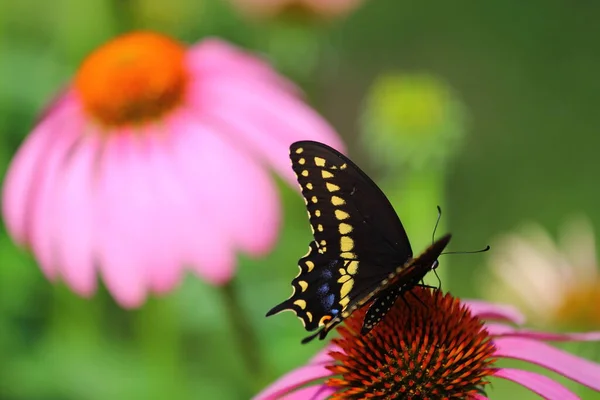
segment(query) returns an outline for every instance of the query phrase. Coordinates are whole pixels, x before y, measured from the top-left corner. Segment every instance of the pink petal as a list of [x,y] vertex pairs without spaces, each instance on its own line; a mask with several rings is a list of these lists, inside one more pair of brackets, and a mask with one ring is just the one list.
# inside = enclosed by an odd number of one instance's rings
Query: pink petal
[[44,171],[43,164],[48,150],[55,139],[51,136],[55,133],[50,122],[39,126],[27,137],[18,150],[12,161],[5,178],[3,192],[2,210],[5,222],[9,232],[19,244],[24,244],[26,240],[27,221],[30,203],[35,192],[36,185],[33,185],[33,181],[39,182],[39,173]]
[[589,361],[535,340],[520,338],[505,337],[494,339],[494,343],[497,349],[495,356],[511,358],[522,360],[537,364],[596,390],[600,390],[600,365]]
[[33,251],[43,271],[49,278],[53,278],[56,274],[57,261],[55,243],[55,238],[51,229],[51,218],[55,212],[53,200],[58,179],[64,171],[64,162],[81,134],[80,129],[81,116],[69,106],[68,109],[62,109],[56,117],[49,117],[42,124],[47,132],[51,139],[47,144],[45,154],[39,154],[39,163],[36,167],[35,174],[28,183],[33,190],[22,201],[27,204],[26,229],[27,239],[30,243]]
[[159,130],[148,129],[140,134],[145,139],[139,144],[136,176],[138,180],[146,180],[145,189],[152,200],[145,204],[147,211],[144,221],[144,230],[143,243],[146,248],[146,257],[143,263],[148,272],[148,281],[153,291],[164,293],[171,290],[179,283],[182,273],[184,262],[184,243],[188,237],[195,235],[195,227],[189,222],[195,219],[191,216],[197,213],[188,191],[179,177],[176,169],[176,165],[165,137],[171,135],[163,129]]
[[215,38],[207,38],[200,43],[188,49],[187,62],[192,76],[196,76],[201,79],[200,84],[203,84],[204,77],[209,76],[209,80],[216,79],[232,79],[251,80],[261,81],[278,87],[282,90],[295,94],[299,94],[299,89],[288,80],[277,74],[273,68],[265,61],[258,57],[248,52],[242,50],[222,40]]
[[515,327],[503,324],[495,323],[487,323],[485,326],[489,333],[495,336],[510,336],[528,338],[539,340],[554,341],[600,341],[600,332],[585,332],[563,333],[554,333],[515,328]]
[[334,351],[337,352],[343,352],[339,346],[332,344],[328,344],[315,355],[309,362],[309,364],[327,363],[333,361],[333,358],[329,354]]
[[54,237],[55,241],[58,264],[64,278],[74,291],[83,296],[90,296],[96,290],[96,279],[93,255],[93,244],[92,240],[94,195],[92,185],[95,178],[95,162],[100,150],[100,144],[96,135],[84,135],[80,140],[65,163],[62,173],[57,179],[53,194],[53,206],[54,212],[47,217],[51,219],[50,227]]
[[503,320],[518,324],[524,323],[525,319],[524,315],[518,311],[515,307],[508,305],[501,305],[478,300],[465,300],[464,302],[469,308],[474,316],[476,316],[482,319]]
[[199,85],[194,92],[193,105],[204,118],[229,133],[231,137],[249,150],[257,157],[267,162],[294,187],[297,187],[296,179],[289,165],[289,146],[296,140],[315,140],[323,142],[344,152],[344,147],[339,137],[323,118],[300,101],[270,86],[235,80],[218,79]]
[[292,371],[280,378],[267,388],[253,398],[255,400],[272,400],[279,399],[282,395],[290,393],[293,390],[303,385],[318,379],[327,377],[331,375],[330,371],[322,365],[308,365],[296,369]]
[[489,400],[489,398],[483,395],[479,394],[474,394],[468,399],[471,400]]
[[72,115],[75,106],[70,97],[62,95],[58,97],[46,111],[42,112],[34,129],[24,140],[13,159],[5,177],[2,193],[2,212],[6,226],[17,243],[24,244],[27,240],[27,231],[32,197],[36,196],[39,181],[44,173],[44,165],[48,151],[56,144],[57,139],[77,135],[75,131],[56,133],[56,124],[61,124]]
[[543,375],[528,371],[508,368],[500,368],[494,374],[494,376],[515,382],[527,388],[546,399],[553,400],[568,400],[572,399],[576,400],[580,398],[575,394],[559,383]]
[[99,163],[99,171],[97,179],[97,196],[95,210],[96,242],[98,246],[98,255],[101,271],[108,288],[120,304],[126,307],[137,307],[144,301],[149,280],[145,265],[146,253],[154,250],[144,242],[145,235],[153,228],[146,225],[149,215],[150,203],[154,201],[148,187],[148,178],[139,168],[138,150],[133,135],[126,132],[113,132],[106,140],[102,158]]
[[327,399],[338,390],[334,388],[323,384],[306,387],[301,389],[300,389],[288,395],[281,397],[281,399],[286,400],[318,400]]
[[[194,122],[192,115],[184,115],[172,122],[172,132],[176,132],[172,149],[174,158],[177,162],[177,173],[194,204],[194,212],[190,217],[194,222],[195,233],[186,240],[186,251],[187,259],[195,268],[199,274],[213,284],[221,284],[228,281],[232,276],[236,261],[234,251],[236,243],[248,248],[258,249],[262,246],[268,247],[272,242],[278,219],[278,205],[273,205],[273,199],[264,198],[271,210],[259,209],[260,216],[265,221],[251,227],[246,226],[247,221],[252,218],[253,210],[246,206],[240,197],[225,199],[228,193],[233,193],[225,186],[246,185],[239,181],[244,178],[244,171],[233,170],[240,165],[233,159],[239,155],[223,137],[204,126]],[[257,183],[265,190],[264,195],[269,196],[270,191],[263,181]],[[262,223],[268,224],[263,232],[256,227],[262,227]],[[253,200],[257,194],[249,194]],[[255,234],[255,238],[249,238],[250,234]]]
[[199,156],[199,162],[205,165],[206,170],[211,172],[203,183],[208,188],[213,188],[215,194],[219,196],[218,207],[214,212],[220,211],[219,220],[235,243],[241,250],[256,255],[266,254],[272,248],[278,236],[280,217],[280,204],[278,194],[273,181],[265,168],[260,166],[253,158],[231,139],[227,140],[224,132],[218,132],[218,126],[211,129],[204,129],[200,127],[194,129],[194,135],[204,135],[198,146],[203,154]]

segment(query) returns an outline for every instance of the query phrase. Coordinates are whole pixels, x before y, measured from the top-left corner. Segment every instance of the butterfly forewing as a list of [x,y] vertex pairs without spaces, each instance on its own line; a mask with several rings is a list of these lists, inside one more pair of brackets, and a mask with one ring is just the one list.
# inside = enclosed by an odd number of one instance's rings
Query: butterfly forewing
[[290,158],[304,197],[314,238],[322,252],[332,257],[353,260],[368,260],[374,264],[376,268],[388,268],[392,264],[402,263],[412,256],[412,251],[405,231],[391,204],[374,182],[349,159],[334,149],[317,142],[304,141],[294,143],[290,149]]
[[397,274],[398,268],[412,258],[412,250],[404,228],[390,203],[383,193],[367,175],[345,156],[328,146],[317,142],[301,141],[293,144],[290,148],[292,167],[297,177],[307,209],[314,240],[310,245],[308,253],[299,260],[300,273],[292,282],[294,292],[291,297],[269,311],[268,316],[284,310],[291,310],[301,319],[306,329],[312,331],[321,326],[321,330],[307,340],[317,335],[322,338],[353,311],[365,304],[389,284],[390,280]]

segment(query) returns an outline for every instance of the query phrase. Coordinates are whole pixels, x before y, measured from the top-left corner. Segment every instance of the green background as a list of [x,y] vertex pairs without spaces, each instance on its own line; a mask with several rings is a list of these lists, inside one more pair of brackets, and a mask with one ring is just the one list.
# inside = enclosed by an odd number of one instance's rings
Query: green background
[[[246,20],[223,1],[98,0],[10,1],[0,2],[0,171],[3,175],[16,148],[31,129],[40,110],[70,78],[85,55],[119,33],[140,28],[158,30],[190,43],[212,34],[268,56],[279,70],[305,87],[311,104],[328,119],[344,138],[354,159],[378,180],[377,172],[358,138],[365,93],[378,75],[390,71],[428,73],[445,80],[455,91],[468,111],[467,133],[461,150],[445,168],[445,227],[454,233],[452,248],[461,250],[478,248],[527,221],[539,222],[553,234],[570,215],[582,212],[600,227],[600,164],[597,153],[600,148],[600,45],[600,3],[590,1],[508,0],[498,2],[373,0],[346,18],[299,32],[298,21],[259,22]],[[239,272],[228,291],[208,286],[191,274],[180,289],[164,297],[151,299],[140,310],[124,311],[103,290],[90,301],[78,298],[62,285],[48,284],[29,254],[16,248],[3,229],[0,238],[0,399],[14,400],[248,398],[272,380],[310,358],[322,343],[301,346],[298,341],[306,334],[291,313],[265,320],[264,312],[290,294],[289,280],[297,273],[296,261],[305,251],[310,234],[302,201],[290,188],[280,184],[286,213],[281,237],[272,254],[261,260],[240,259]],[[461,297],[486,297],[478,285],[487,260],[484,254],[443,259],[444,288]],[[496,380],[488,394],[495,399],[536,397],[516,385]],[[600,345],[576,344],[568,349],[600,361]],[[255,335],[258,341],[255,364],[248,368],[242,355]],[[416,252],[429,241],[429,237],[412,237]],[[582,398],[600,398],[597,394],[580,390]],[[436,211],[422,219],[433,226]],[[239,312],[251,325],[239,327]]]

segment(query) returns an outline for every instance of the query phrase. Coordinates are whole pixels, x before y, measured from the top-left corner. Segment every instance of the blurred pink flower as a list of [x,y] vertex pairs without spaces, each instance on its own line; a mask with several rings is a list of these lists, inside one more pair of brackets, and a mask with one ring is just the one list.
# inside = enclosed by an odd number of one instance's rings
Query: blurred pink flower
[[463,303],[448,294],[421,288],[412,290],[420,302],[408,294],[405,299],[407,303],[398,300],[386,317],[367,336],[359,334],[367,307],[358,310],[347,319],[345,326],[337,328],[342,338],[334,339],[306,365],[286,374],[254,398],[255,400],[292,399],[323,399],[330,396],[335,399],[384,398],[420,399],[425,398],[454,398],[487,399],[484,391],[489,379],[494,377],[514,381],[545,398],[566,400],[579,398],[560,383],[538,373],[519,369],[496,366],[497,359],[516,359],[541,366],[593,389],[600,390],[600,365],[547,345],[544,341],[600,340],[600,332],[557,334],[532,331],[513,327],[507,323],[521,324],[525,318],[514,308],[480,301],[467,301]]
[[523,308],[538,325],[547,325],[575,326],[594,329],[600,327],[600,273],[596,252],[596,241],[593,228],[589,220],[581,217],[569,221],[560,232],[560,240],[558,244],[539,226],[531,224],[523,228],[520,232],[505,235],[497,240],[494,253],[490,257],[490,271],[499,279],[490,279],[489,272],[482,277],[482,292],[491,299],[510,298],[515,304]]
[[256,16],[269,17],[290,12],[294,12],[311,15],[324,18],[334,18],[348,13],[352,11],[362,4],[364,0],[230,0],[230,2],[247,14]]
[[342,148],[339,137],[326,122],[299,99],[297,89],[260,59],[217,39],[208,39],[189,48],[167,37],[152,32],[134,32],[115,39],[96,50],[84,62],[67,90],[48,109],[16,155],[9,169],[3,188],[3,212],[8,230],[17,243],[30,247],[47,277],[53,280],[60,275],[79,295],[88,296],[96,290],[96,272],[101,274],[108,288],[120,304],[131,308],[142,304],[148,291],[165,292],[173,289],[182,276],[184,267],[190,267],[210,283],[223,284],[232,278],[238,250],[256,256],[269,251],[277,238],[280,216],[280,206],[277,191],[267,169],[271,167],[296,188],[296,182],[288,162],[288,147],[293,141],[312,138]]

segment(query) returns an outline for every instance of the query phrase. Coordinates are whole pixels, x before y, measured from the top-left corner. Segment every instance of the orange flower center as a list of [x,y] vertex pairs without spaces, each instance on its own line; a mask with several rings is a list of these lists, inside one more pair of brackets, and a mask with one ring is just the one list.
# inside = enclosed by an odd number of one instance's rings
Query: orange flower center
[[115,39],[100,47],[86,58],[80,68],[75,79],[75,87],[88,114],[104,125],[115,126],[146,122],[160,118],[180,103],[184,95],[188,78],[184,63],[185,49],[181,44],[167,37],[152,32],[135,32]]
[[600,327],[600,309],[597,304],[600,304],[600,280],[589,282],[585,285],[575,287],[567,293],[561,305],[557,311],[556,318],[557,322],[569,326],[575,325],[582,328],[596,328]]
[[342,338],[333,340],[343,351],[330,353],[337,362],[329,369],[341,378],[330,378],[327,383],[340,389],[333,395],[333,399],[353,399],[362,398],[385,399],[438,399],[467,398],[482,391],[487,382],[486,378],[493,374],[492,359],[495,348],[481,320],[471,315],[470,311],[456,299],[439,291],[432,292],[428,289],[414,288],[412,294],[405,294],[405,302],[399,299],[383,320],[367,335],[360,334],[366,308],[359,309],[346,320],[346,326],[338,328]]

